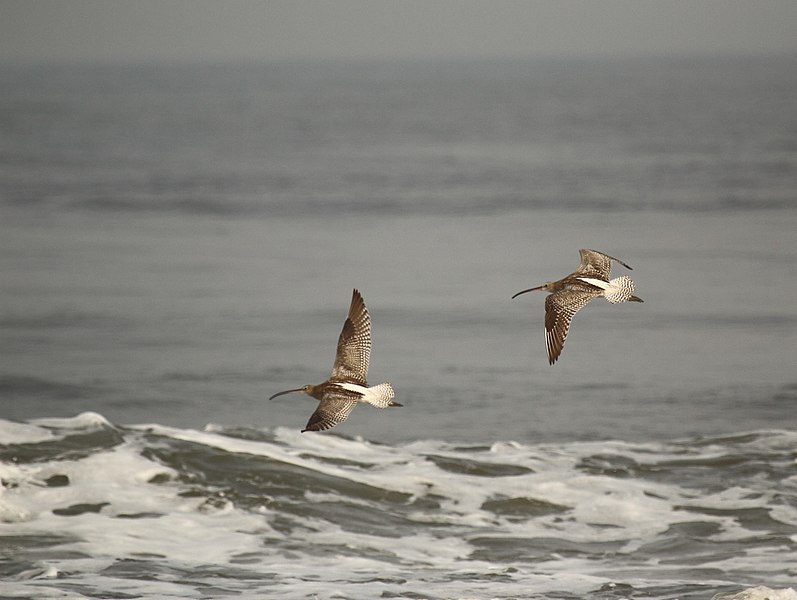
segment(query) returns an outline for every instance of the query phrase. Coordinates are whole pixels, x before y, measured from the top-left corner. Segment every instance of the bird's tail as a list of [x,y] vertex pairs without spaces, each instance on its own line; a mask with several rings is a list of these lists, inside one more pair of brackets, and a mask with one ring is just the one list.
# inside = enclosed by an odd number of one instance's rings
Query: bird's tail
[[384,408],[392,406],[403,406],[393,401],[395,394],[392,386],[388,383],[383,383],[375,386],[369,387],[363,399],[374,406],[380,408]]
[[609,281],[605,291],[605,299],[611,303],[621,303],[636,298],[636,301],[642,301],[633,295],[635,288],[633,280],[627,276],[621,276]]

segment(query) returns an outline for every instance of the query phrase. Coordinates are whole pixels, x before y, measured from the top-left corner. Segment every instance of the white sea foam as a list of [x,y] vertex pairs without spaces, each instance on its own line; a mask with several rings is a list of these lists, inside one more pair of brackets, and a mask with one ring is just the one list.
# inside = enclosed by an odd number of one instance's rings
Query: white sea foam
[[44,427],[69,429],[71,430],[92,429],[104,427],[112,427],[111,423],[103,416],[94,412],[88,411],[79,414],[74,417],[62,418],[41,418],[31,420],[31,423]]
[[712,597],[712,600],[797,600],[797,592],[792,588],[774,589],[764,586],[758,586],[737,592],[721,593]]
[[[59,459],[0,464],[5,485],[0,496],[0,515],[6,522],[6,534],[28,538],[56,534],[61,558],[40,559],[16,576],[21,596],[43,581],[90,581],[106,592],[189,598],[194,588],[169,580],[142,582],[115,572],[117,565],[153,560],[174,570],[191,572],[190,581],[209,581],[208,564],[243,574],[226,582],[225,589],[277,598],[310,597],[369,597],[375,581],[386,595],[397,595],[406,581],[414,591],[426,589],[422,581],[434,581],[436,597],[495,597],[560,593],[587,594],[619,580],[635,587],[680,585],[691,567],[688,556],[654,554],[640,563],[646,552],[673,537],[672,528],[700,523],[699,567],[717,574],[715,579],[698,578],[701,585],[729,586],[735,577],[723,578],[722,573],[763,574],[769,586],[787,585],[785,565],[797,559],[793,550],[785,548],[775,555],[771,546],[746,547],[746,540],[758,534],[734,514],[769,503],[771,517],[786,525],[794,522],[794,508],[777,500],[775,490],[740,480],[719,489],[713,477],[685,487],[678,479],[677,463],[670,477],[613,476],[613,456],[623,465],[643,465],[656,474],[672,461],[718,462],[728,448],[615,442],[527,445],[507,441],[468,449],[446,442],[422,440],[402,445],[384,445],[332,435],[309,435],[281,428],[264,437],[272,441],[234,437],[213,426],[201,431],[143,424],[119,430],[120,443],[73,456],[70,450]],[[265,479],[249,498],[235,499],[236,478],[224,482],[204,481],[201,462],[191,471],[182,470],[180,459],[168,464],[153,456],[169,457],[172,442],[178,452],[208,453],[208,460],[263,457],[260,469],[279,464],[279,486],[291,484],[286,469],[293,469],[311,486],[285,497]],[[100,417],[37,421],[15,439],[50,440],[42,431],[65,436],[105,423]],[[710,543],[741,545],[736,554],[706,550]],[[358,513],[374,520],[374,528],[356,523]],[[46,485],[56,475],[67,478],[68,485]],[[754,442],[760,453],[767,449],[759,436]],[[388,523],[379,527],[380,514]],[[260,477],[255,465],[250,475]]]
[[[138,443],[125,444],[78,459],[16,465],[4,464],[3,479],[14,484],[4,490],[0,499],[0,514],[12,521],[15,534],[56,533],[74,541],[69,546],[102,562],[143,552],[164,556],[176,561],[219,563],[227,562],[233,554],[259,548],[260,542],[253,532],[267,533],[271,530],[261,516],[236,510],[230,505],[211,507],[204,504],[204,498],[186,498],[179,495],[181,487],[168,481],[175,478],[174,471],[140,456]],[[69,516],[54,514],[53,509],[65,509],[92,504],[96,509]],[[55,474],[68,477],[68,485],[51,487],[41,482]],[[59,426],[70,424],[82,429],[88,421],[77,419],[73,421],[57,420]],[[162,483],[148,483],[157,477],[162,477]],[[90,425],[103,421],[91,419]],[[46,420],[51,426],[54,420]]]
[[18,423],[0,419],[0,441],[4,444],[38,443],[53,438],[52,432],[32,424]]

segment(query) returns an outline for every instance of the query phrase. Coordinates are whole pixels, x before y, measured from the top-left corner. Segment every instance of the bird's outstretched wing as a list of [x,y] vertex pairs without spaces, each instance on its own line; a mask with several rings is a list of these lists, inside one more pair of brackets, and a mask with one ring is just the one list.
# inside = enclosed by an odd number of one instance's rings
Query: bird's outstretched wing
[[615,261],[632,271],[630,266],[618,259],[597,251],[588,249],[579,249],[581,260],[578,268],[573,275],[595,277],[604,281],[608,281],[611,268],[611,261]]
[[564,290],[547,296],[545,303],[545,336],[549,360],[549,364],[553,365],[561,354],[574,315],[593,298],[597,297],[597,293],[579,290]]
[[341,395],[335,395],[329,396],[320,402],[317,408],[311,416],[302,432],[309,431],[320,431],[329,429],[342,422],[347,418],[358,401],[351,396]]
[[367,387],[367,375],[369,364],[371,345],[371,327],[369,314],[362,298],[358,290],[354,288],[348,315],[338,340],[336,355],[329,382],[356,383]]

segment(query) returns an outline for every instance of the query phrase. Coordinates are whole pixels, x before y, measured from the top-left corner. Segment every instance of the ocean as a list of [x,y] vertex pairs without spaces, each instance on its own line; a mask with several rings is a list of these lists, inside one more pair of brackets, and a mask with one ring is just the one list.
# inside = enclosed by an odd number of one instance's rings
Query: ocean
[[[202,65],[37,65],[0,67],[0,598],[601,599],[795,600],[797,584],[797,148],[797,57],[749,57],[387,62],[296,62]],[[369,383],[391,382],[402,408],[356,407],[349,419],[328,432],[300,434],[316,402],[298,394],[267,401],[276,392],[327,379],[353,288],[361,291],[373,320]],[[633,271],[615,263],[611,276],[630,275],[644,303],[609,304],[598,298],[576,315],[560,361],[548,365],[544,334],[544,294],[511,295],[574,271],[580,248],[594,248],[628,262]]]

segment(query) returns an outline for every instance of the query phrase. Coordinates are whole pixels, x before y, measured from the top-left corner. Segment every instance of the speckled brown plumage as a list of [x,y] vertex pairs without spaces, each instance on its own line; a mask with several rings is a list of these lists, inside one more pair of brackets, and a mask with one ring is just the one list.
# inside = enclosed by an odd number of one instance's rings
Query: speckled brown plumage
[[561,279],[516,293],[513,298],[525,293],[538,290],[551,292],[545,302],[545,335],[549,364],[554,364],[560,356],[567,337],[572,319],[577,312],[593,299],[602,296],[612,303],[618,303],[627,301],[642,302],[640,298],[633,295],[634,283],[629,277],[623,276],[609,280],[612,260],[631,270],[629,265],[618,259],[594,250],[579,249],[581,260],[577,270]]
[[338,341],[335,359],[329,381],[334,382],[349,382],[367,386],[367,374],[369,365],[371,346],[371,326],[370,317],[359,291],[354,289],[348,314]]
[[347,418],[357,403],[366,402],[379,408],[383,408],[402,405],[393,401],[394,393],[392,386],[387,382],[368,388],[367,375],[369,366],[371,346],[371,326],[369,314],[359,291],[354,288],[348,313],[338,340],[336,354],[331,374],[328,380],[316,385],[308,384],[300,388],[283,391],[273,395],[270,399],[293,392],[303,392],[318,400],[319,404],[302,431],[319,431],[329,429],[342,422]]

